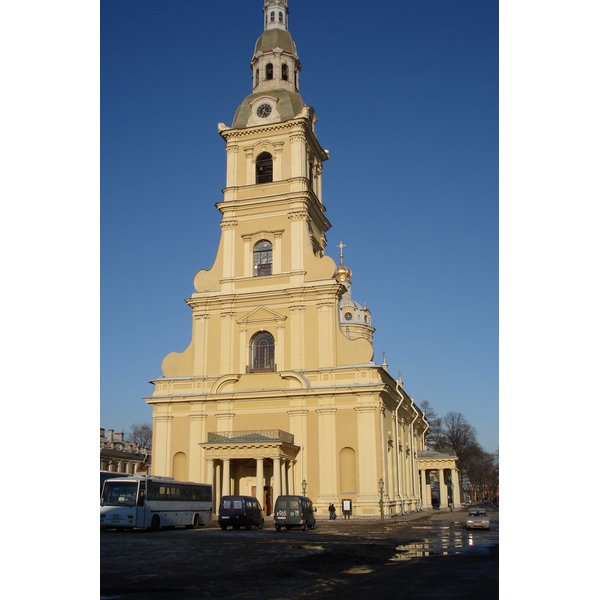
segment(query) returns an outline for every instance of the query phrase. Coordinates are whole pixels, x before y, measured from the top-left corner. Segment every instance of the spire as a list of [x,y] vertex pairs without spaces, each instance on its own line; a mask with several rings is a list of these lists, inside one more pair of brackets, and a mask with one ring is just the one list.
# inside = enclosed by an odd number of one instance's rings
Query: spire
[[301,65],[294,42],[288,28],[288,0],[264,0],[263,11],[263,31],[256,42],[250,66],[252,73],[252,93],[246,97],[236,112],[232,126],[235,129],[286,121],[297,117],[305,107],[299,92],[299,76]]

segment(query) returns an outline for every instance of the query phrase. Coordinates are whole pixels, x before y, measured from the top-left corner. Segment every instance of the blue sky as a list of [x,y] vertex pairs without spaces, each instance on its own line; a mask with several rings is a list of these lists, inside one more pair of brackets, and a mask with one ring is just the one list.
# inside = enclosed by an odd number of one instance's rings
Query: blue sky
[[[384,351],[391,374],[401,372],[405,388],[418,404],[426,398],[441,416],[450,411],[460,411],[473,426],[484,449],[495,452],[499,444],[498,233],[498,11],[495,3],[472,0],[377,3],[373,14],[365,14],[364,2],[324,3],[313,0],[290,0],[289,26],[301,59],[300,92],[305,103],[316,109],[319,143],[331,152],[323,174],[323,199],[331,225],[326,253],[338,261],[340,240],[344,241],[344,261],[353,271],[353,298],[371,308],[374,327],[374,360],[381,364]],[[101,227],[101,347],[100,426],[121,431],[135,422],[151,421],[151,410],[143,400],[154,392],[149,380],[160,377],[162,360],[171,351],[184,351],[191,339],[192,315],[184,300],[192,294],[194,273],[213,265],[220,234],[220,214],[215,207],[225,183],[225,151],[216,124],[231,124],[237,106],[251,91],[250,58],[262,28],[262,0],[236,0],[223,7],[193,0],[102,0],[100,5]]]

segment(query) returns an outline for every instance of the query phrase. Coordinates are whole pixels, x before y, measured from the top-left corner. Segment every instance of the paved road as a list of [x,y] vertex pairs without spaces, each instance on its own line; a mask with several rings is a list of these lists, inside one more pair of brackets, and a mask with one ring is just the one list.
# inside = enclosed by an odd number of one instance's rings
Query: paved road
[[271,520],[267,519],[263,530],[221,531],[214,523],[196,530],[169,530],[156,533],[101,531],[101,599],[150,600],[213,598],[274,600],[279,599],[377,598],[387,600],[430,598],[470,600],[498,598],[499,565],[499,511],[491,510],[492,526],[490,531],[467,531],[464,526],[465,512],[425,512],[385,521],[356,519],[318,522],[316,531],[275,531]]

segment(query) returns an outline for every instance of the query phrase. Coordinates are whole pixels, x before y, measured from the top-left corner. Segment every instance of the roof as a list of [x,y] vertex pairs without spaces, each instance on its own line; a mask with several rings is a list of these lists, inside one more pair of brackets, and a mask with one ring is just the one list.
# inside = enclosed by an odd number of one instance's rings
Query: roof
[[265,30],[263,33],[258,39],[255,46],[254,57],[259,52],[265,52],[270,51],[276,48],[280,48],[285,51],[296,56],[297,56],[296,46],[289,31],[281,29],[276,28]]
[[251,102],[257,98],[267,95],[271,97],[277,98],[277,111],[281,117],[281,121],[286,121],[295,118],[301,111],[304,105],[301,97],[299,93],[281,89],[272,89],[274,90],[263,91],[247,96],[239,106],[235,114],[231,129],[245,128],[252,113]]

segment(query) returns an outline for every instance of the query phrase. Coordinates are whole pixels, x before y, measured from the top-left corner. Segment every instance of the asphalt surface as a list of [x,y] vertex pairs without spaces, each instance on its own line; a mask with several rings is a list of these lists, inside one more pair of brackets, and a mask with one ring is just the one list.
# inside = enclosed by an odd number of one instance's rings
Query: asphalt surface
[[499,572],[499,509],[487,506],[492,522],[490,531],[467,531],[465,525],[466,511],[446,512],[432,510],[386,519],[353,519],[319,520],[315,531],[302,532],[297,530],[275,532],[272,518],[266,517],[264,529],[221,531],[215,521],[196,530],[175,529],[152,533],[144,531],[100,531],[100,599],[151,600],[212,598],[278,600],[352,598],[403,599],[435,598],[468,600],[498,598]]

